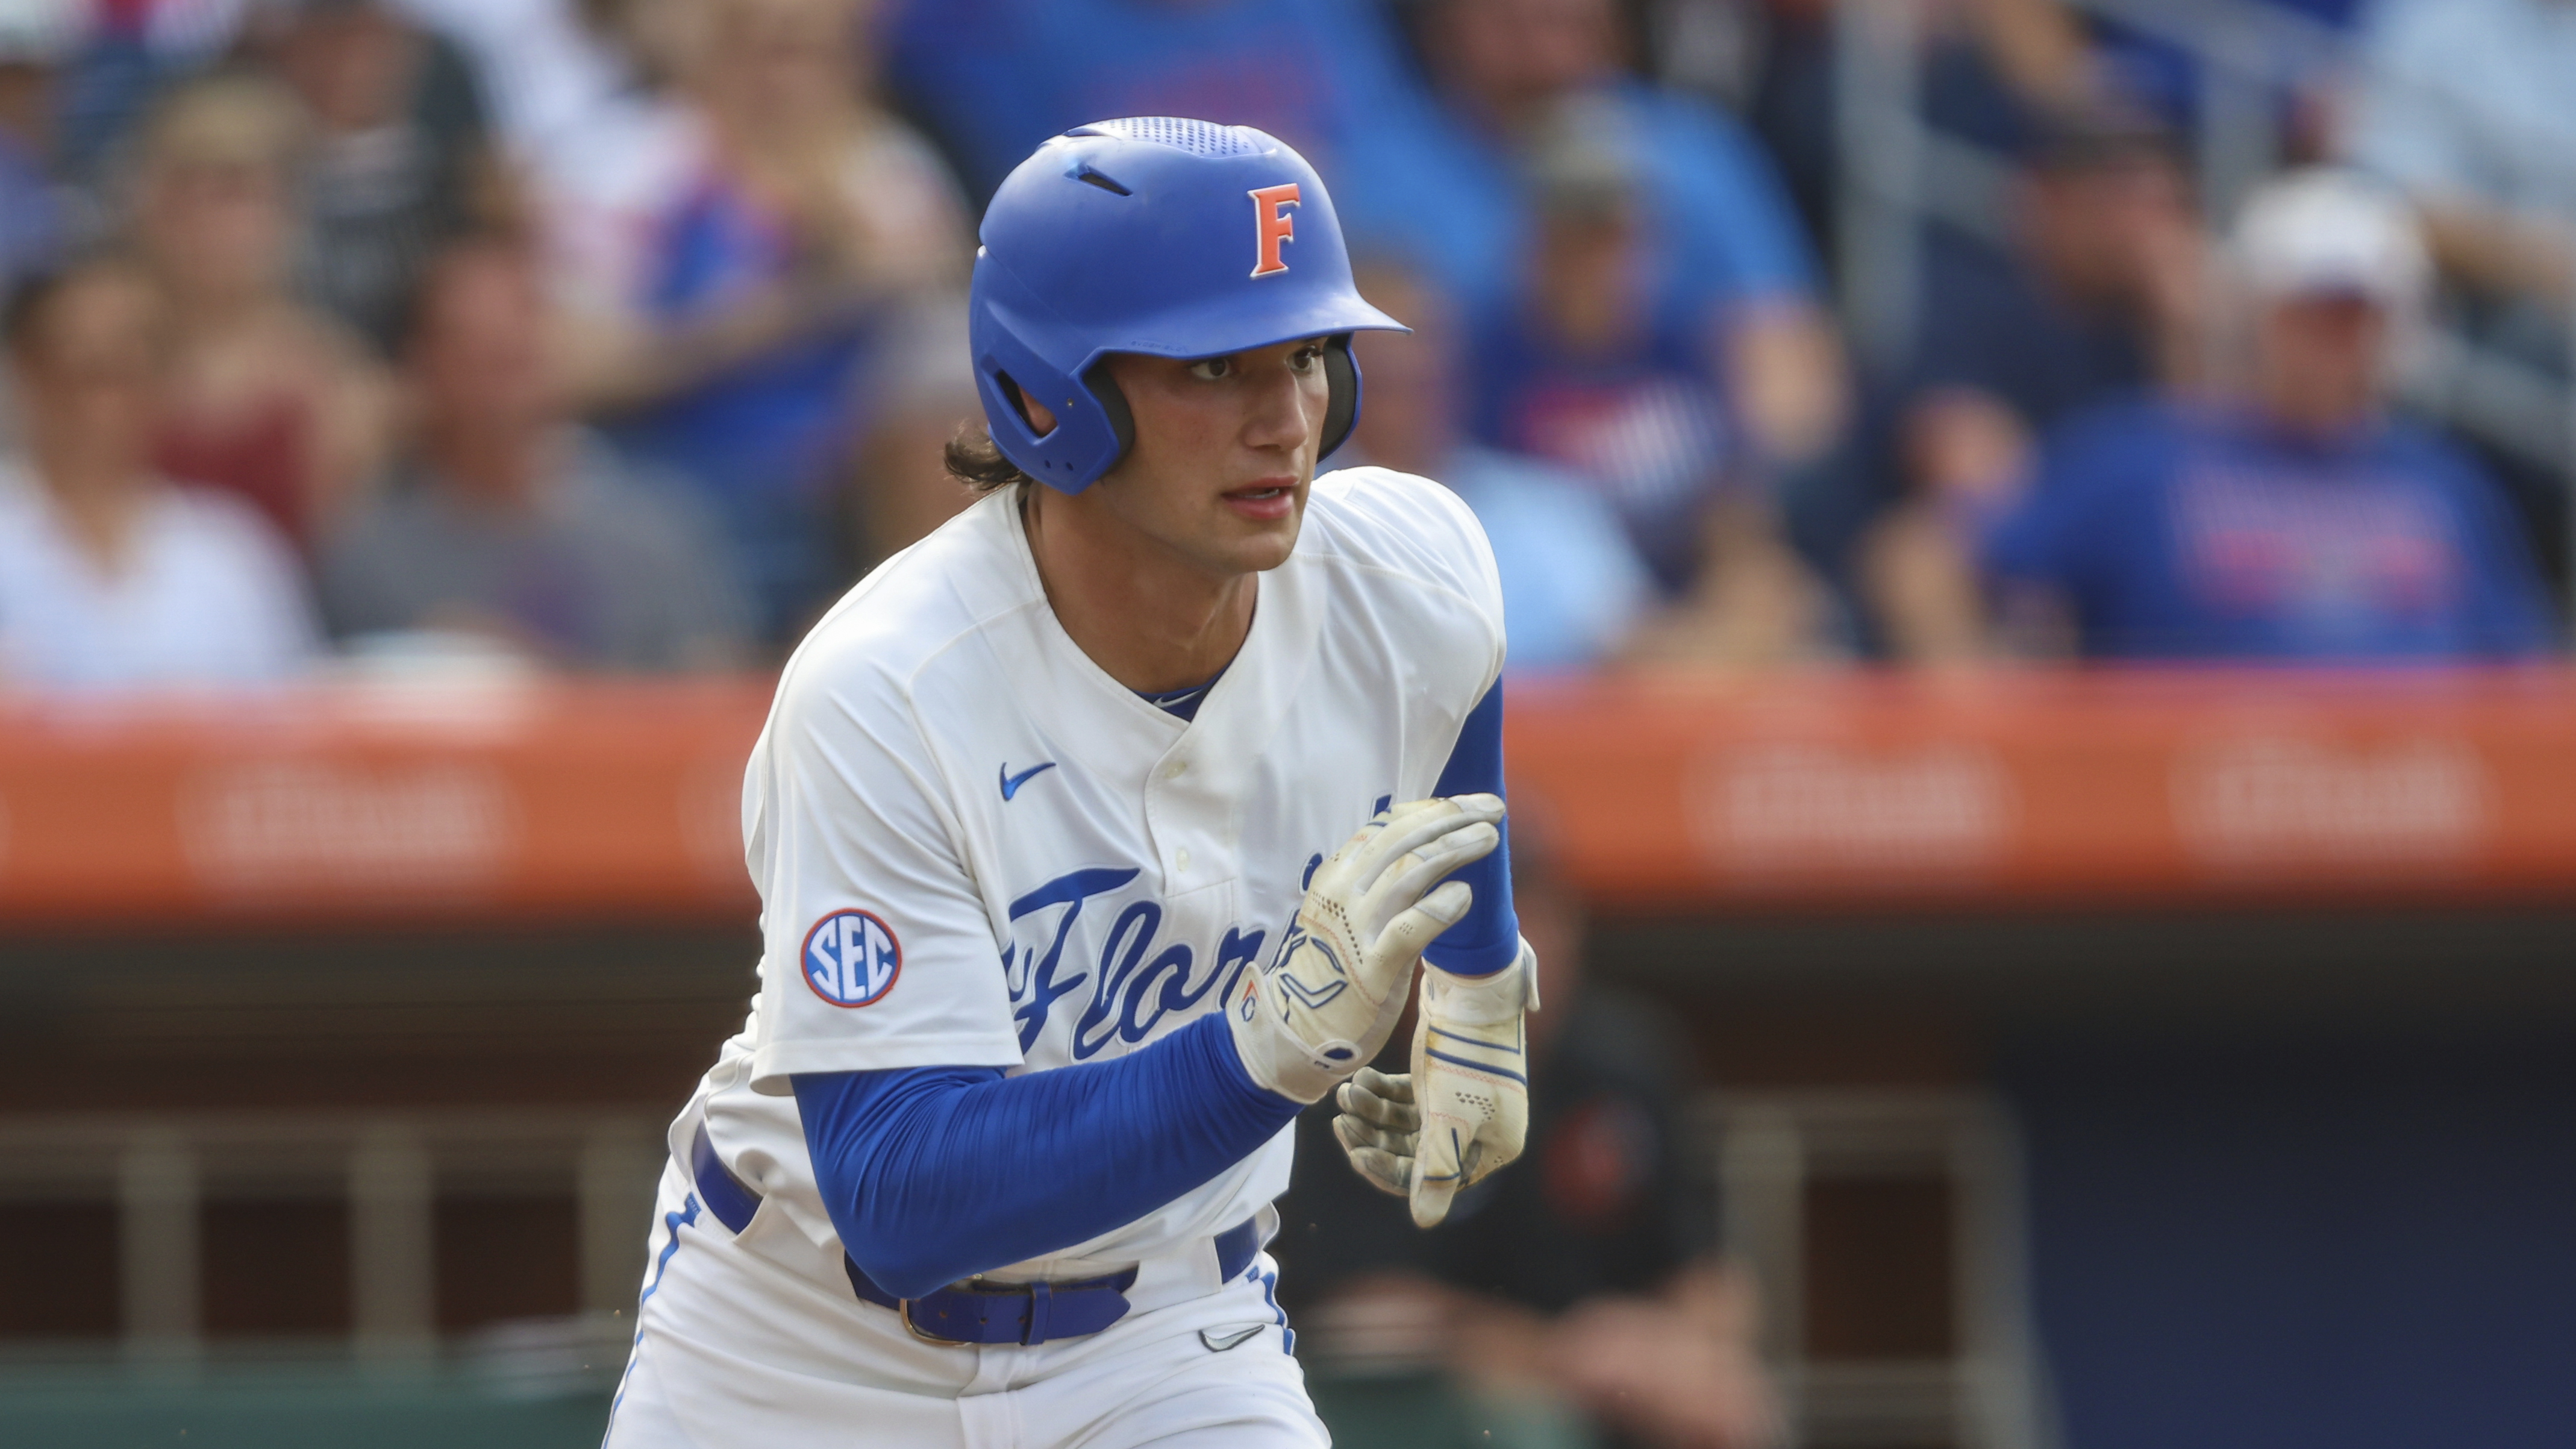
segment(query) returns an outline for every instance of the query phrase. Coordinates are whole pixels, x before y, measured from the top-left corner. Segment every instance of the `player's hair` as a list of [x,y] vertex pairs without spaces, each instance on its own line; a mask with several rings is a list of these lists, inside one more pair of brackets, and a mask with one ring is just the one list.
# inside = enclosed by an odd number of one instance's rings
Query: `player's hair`
[[944,467],[949,474],[979,494],[989,493],[1010,485],[1035,482],[1032,478],[1004,455],[993,439],[988,426],[980,421],[962,424],[943,449]]

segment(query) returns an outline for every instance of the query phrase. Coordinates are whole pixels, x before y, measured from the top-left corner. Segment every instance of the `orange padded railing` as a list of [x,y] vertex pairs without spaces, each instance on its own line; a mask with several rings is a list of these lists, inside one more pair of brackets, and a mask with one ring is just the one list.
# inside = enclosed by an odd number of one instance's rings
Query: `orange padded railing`
[[1602,902],[1653,908],[1746,905],[2213,903],[2264,898],[2451,899],[2576,895],[2576,672],[2370,674],[2035,671],[1980,674],[1598,681],[1519,689],[1508,739],[1519,814],[1557,839],[1569,866]]
[[[2290,898],[2435,904],[2576,897],[2576,672],[2331,674],[2039,671],[1963,676],[1852,674],[1526,681],[1513,685],[1508,741],[1518,816],[1604,906],[1674,911],[1947,904],[1968,910],[2090,903],[2205,904]],[[18,927],[616,916],[748,922],[755,905],[737,844],[740,767],[767,705],[766,682],[334,687],[224,698],[0,702],[0,921]]]
[[0,919],[24,923],[76,922],[106,928],[163,920],[332,920],[609,915],[750,919],[756,907],[738,845],[742,766],[767,708],[767,682],[722,681],[665,685],[559,684],[316,688],[198,699],[90,703],[18,700],[0,706]]

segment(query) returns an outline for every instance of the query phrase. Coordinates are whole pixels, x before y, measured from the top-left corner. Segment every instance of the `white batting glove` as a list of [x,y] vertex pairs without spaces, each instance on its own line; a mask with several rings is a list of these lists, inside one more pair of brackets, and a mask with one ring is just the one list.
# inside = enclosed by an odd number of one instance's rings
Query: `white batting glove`
[[1406,1074],[1384,1074],[1365,1067],[1336,1089],[1335,1102],[1340,1111],[1331,1126],[1355,1172],[1377,1189],[1397,1197],[1410,1197],[1420,1119],[1413,1103],[1412,1078]]
[[[1378,1190],[1409,1199],[1414,1195],[1422,1120],[1412,1074],[1386,1074],[1364,1068],[1337,1089],[1335,1099],[1339,1112],[1331,1126],[1354,1170]],[[1499,1159],[1489,1158],[1479,1136],[1468,1147],[1474,1166],[1457,1186],[1477,1180],[1518,1153],[1518,1136],[1511,1154]],[[1524,942],[1522,959],[1512,971],[1530,971],[1528,1009],[1536,1009],[1534,963]],[[1504,1081],[1505,1089],[1519,1089],[1520,1084]],[[1525,1105],[1516,1119],[1525,1124]],[[1503,995],[1506,989],[1496,985],[1494,994]],[[1509,1059],[1496,1057],[1495,1065]]]
[[1473,897],[1470,886],[1443,878],[1495,849],[1504,802],[1491,794],[1403,803],[1379,814],[1316,868],[1293,924],[1270,965],[1250,976],[1228,1014],[1239,1056],[1256,1084],[1302,1103],[1313,1103],[1376,1055],[1393,1030],[1423,948],[1466,914]]
[[1411,1093],[1419,1123],[1417,1153],[1409,1187],[1412,1216],[1425,1229],[1444,1220],[1454,1195],[1520,1156],[1527,1132],[1528,1092],[1524,1013],[1537,1007],[1535,956],[1525,941],[1514,964],[1486,977],[1460,977],[1431,965],[1422,973],[1421,1006],[1411,1054]]

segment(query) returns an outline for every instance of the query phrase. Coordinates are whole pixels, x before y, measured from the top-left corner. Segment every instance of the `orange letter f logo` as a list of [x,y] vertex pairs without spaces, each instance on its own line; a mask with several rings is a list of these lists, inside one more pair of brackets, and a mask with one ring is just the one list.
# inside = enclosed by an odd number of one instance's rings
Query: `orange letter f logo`
[[1287,209],[1301,205],[1300,187],[1296,182],[1254,189],[1248,193],[1256,203],[1257,248],[1256,265],[1250,274],[1255,279],[1289,270],[1281,255],[1282,244],[1294,239],[1294,218]]

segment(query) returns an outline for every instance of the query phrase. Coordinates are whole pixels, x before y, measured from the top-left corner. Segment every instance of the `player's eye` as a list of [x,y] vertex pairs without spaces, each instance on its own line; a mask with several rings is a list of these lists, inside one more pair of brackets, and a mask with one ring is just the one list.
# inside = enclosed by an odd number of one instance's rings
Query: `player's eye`
[[1290,362],[1293,370],[1301,374],[1309,373],[1320,363],[1324,349],[1322,343],[1311,343],[1300,348],[1291,355]]
[[1194,361],[1188,366],[1192,376],[1205,381],[1219,381],[1232,374],[1232,357],[1215,357]]

